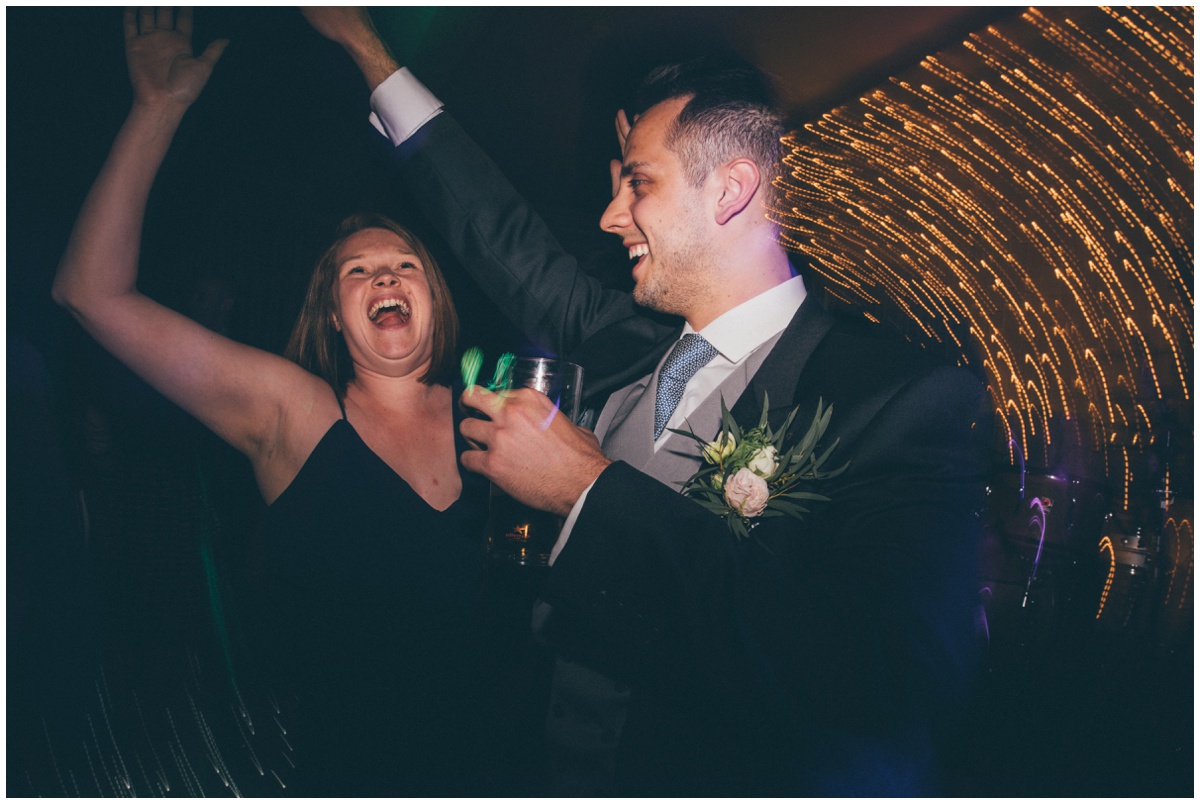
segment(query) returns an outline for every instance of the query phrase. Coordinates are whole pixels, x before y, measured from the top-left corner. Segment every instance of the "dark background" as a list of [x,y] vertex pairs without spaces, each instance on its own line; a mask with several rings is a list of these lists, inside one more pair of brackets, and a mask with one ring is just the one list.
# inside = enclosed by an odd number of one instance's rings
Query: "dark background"
[[[8,499],[9,791],[54,794],[32,772],[23,788],[14,774],[14,739],[49,706],[51,725],[96,706],[91,662],[104,661],[111,690],[178,675],[179,653],[222,656],[228,635],[214,628],[214,587],[237,558],[260,504],[245,462],[101,352],[49,298],[50,281],[75,215],[129,106],[119,9],[9,9],[7,14]],[[590,271],[615,287],[628,285],[627,255],[596,224],[609,195],[607,161],[618,154],[611,119],[636,78],[654,64],[729,47],[778,75],[793,125],[801,124],[1019,8],[888,8],[761,9],[378,9],[373,16],[397,54],[447,105]],[[482,345],[490,358],[524,341],[466,279],[391,175],[382,141],[366,121],[367,91],[351,62],[289,9],[197,9],[196,47],[222,36],[232,40],[204,94],[186,118],[157,182],[147,215],[141,282],[146,293],[250,344],[282,352],[315,259],[344,215],[362,209],[386,212],[424,236],[447,270],[464,324],[463,346]],[[949,770],[950,792],[966,795],[1191,795],[1192,786],[1192,663],[1189,619],[1187,648],[1168,651],[1124,631],[1097,633],[1071,601],[1089,595],[1093,577],[1051,567],[1042,594],[1022,606],[1019,589],[1000,587],[981,688]],[[84,543],[79,490],[85,491],[88,543]]]

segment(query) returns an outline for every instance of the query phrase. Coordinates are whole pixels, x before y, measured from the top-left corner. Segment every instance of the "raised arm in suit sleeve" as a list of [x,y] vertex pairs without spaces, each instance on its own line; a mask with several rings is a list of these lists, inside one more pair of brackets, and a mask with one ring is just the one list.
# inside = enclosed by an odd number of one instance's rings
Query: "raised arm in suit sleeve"
[[536,343],[556,354],[581,363],[587,371],[589,395],[621,386],[653,369],[653,362],[678,331],[678,325],[640,312],[629,294],[607,289],[580,269],[575,258],[566,252],[539,217],[450,114],[437,114],[394,151],[401,175],[429,220],[437,226],[465,269],[505,314]]

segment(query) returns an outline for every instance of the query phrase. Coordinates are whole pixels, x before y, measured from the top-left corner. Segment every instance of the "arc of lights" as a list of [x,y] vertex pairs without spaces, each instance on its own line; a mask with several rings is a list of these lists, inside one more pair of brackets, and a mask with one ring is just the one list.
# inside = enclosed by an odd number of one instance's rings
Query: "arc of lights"
[[1018,441],[1023,454],[1048,467],[1071,449],[1104,474],[1115,468],[1125,503],[1148,450],[1164,445],[1156,432],[1164,409],[1181,418],[1174,449],[1191,431],[1191,375],[1193,290],[1193,9],[1037,8],[972,36],[960,46],[928,57],[909,73],[785,137],[785,174],[776,180],[786,204],[774,213],[785,245],[808,256],[833,299],[876,321],[889,321],[923,344],[953,345],[960,364],[980,366],[993,396],[1000,434]]

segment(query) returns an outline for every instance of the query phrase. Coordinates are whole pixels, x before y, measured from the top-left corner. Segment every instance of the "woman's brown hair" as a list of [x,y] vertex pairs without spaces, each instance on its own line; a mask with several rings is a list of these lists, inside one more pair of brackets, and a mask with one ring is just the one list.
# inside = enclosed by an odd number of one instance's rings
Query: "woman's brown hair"
[[428,371],[420,378],[422,383],[451,385],[455,375],[456,344],[459,325],[448,287],[438,264],[416,236],[387,217],[376,213],[358,213],[345,218],[337,228],[337,237],[318,261],[309,283],[304,303],[288,342],[285,357],[326,380],[340,396],[344,394],[346,386],[354,377],[354,368],[342,334],[332,325],[335,312],[335,288],[338,277],[337,253],[347,239],[361,230],[376,228],[391,231],[405,241],[424,267],[432,295],[434,317],[432,358]]

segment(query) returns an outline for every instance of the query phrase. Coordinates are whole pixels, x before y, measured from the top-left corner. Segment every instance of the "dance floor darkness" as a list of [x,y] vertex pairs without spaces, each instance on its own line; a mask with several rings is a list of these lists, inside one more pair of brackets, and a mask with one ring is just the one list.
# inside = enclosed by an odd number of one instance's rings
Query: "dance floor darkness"
[[[809,284],[828,306],[867,317],[980,372],[992,392],[998,432],[980,568],[981,673],[976,695],[946,768],[947,793],[968,796],[1191,796],[1193,791],[1193,588],[1194,24],[1192,9],[453,9],[380,9],[376,21],[388,41],[501,166],[586,269],[614,288],[629,287],[626,254],[596,223],[609,195],[606,161],[617,154],[611,116],[645,68],[719,46],[733,48],[778,74],[794,126],[779,183],[787,197],[777,216]],[[129,105],[118,9],[7,9],[8,34],[8,778],[8,795],[285,795],[292,767],[285,730],[269,697],[240,696],[237,609],[227,588],[262,507],[247,462],[101,351],[49,297],[49,285],[75,215]],[[351,64],[290,9],[197,9],[196,40],[228,36],[233,42],[178,135],[149,202],[141,278],[143,292],[238,340],[280,353],[300,305],[309,271],[340,217],[374,209],[411,224],[444,263],[465,326],[461,346],[481,345],[488,355],[534,349],[466,279],[390,173],[385,151],[366,121],[367,94]],[[510,660],[495,675],[513,694],[500,716],[512,724],[512,740],[493,757],[496,794],[533,794],[548,664],[525,630],[538,577],[497,571],[488,579],[492,632]]]

